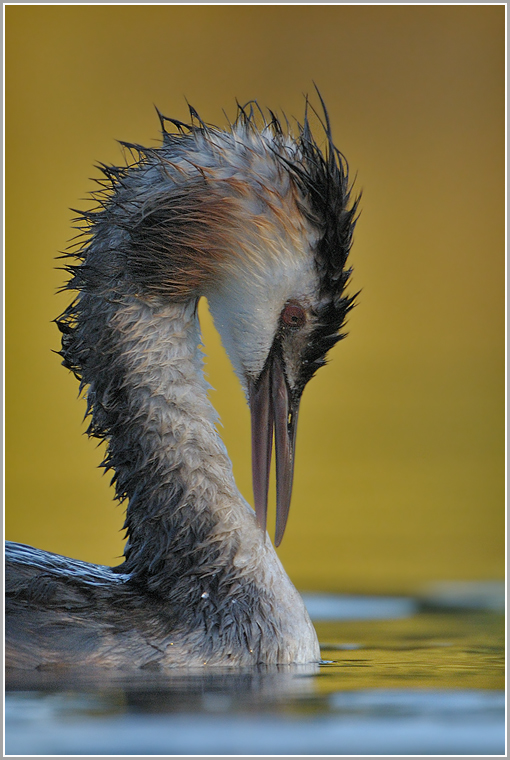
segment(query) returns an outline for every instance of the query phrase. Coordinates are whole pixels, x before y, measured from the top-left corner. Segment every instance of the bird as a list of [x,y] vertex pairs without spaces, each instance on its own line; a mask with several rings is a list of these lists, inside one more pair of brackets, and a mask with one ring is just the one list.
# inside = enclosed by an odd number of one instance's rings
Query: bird
[[[275,553],[285,531],[292,490],[298,414],[302,392],[340,338],[357,295],[346,293],[352,272],[349,261],[360,196],[354,196],[347,161],[334,144],[328,110],[319,91],[320,107],[314,108],[306,95],[303,119],[294,123],[253,101],[237,106],[236,117],[223,128],[204,122],[192,105],[187,123],[158,113],[163,141],[156,148],[123,141],[124,163],[118,166],[101,164],[94,208],[76,213],[78,241],[69,252],[67,288],[77,294],[56,321],[62,339],[61,363],[77,377],[87,404],[88,435],[107,444],[102,467],[111,472],[117,500],[126,503],[126,542],[122,564],[109,568],[8,541],[6,549],[6,666],[11,669],[93,668],[167,670],[177,667],[229,666],[234,667],[275,666],[321,662],[318,639],[303,602]],[[213,320],[248,401],[251,419],[254,510],[235,485],[231,463],[217,429],[218,418],[207,393],[197,304],[206,297]],[[276,521],[274,546],[266,532],[269,475],[274,442],[276,478]]]

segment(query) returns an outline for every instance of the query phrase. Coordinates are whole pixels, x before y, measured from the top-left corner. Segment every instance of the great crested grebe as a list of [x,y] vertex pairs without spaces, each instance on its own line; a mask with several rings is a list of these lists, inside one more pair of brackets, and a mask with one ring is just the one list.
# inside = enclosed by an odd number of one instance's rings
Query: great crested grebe
[[[265,531],[269,474],[273,435],[275,444],[277,488],[276,546],[284,534],[291,495],[298,407],[304,386],[325,362],[326,352],[342,337],[341,330],[354,299],[344,293],[351,272],[347,265],[358,201],[351,202],[347,163],[335,146],[323,102],[326,149],[322,151],[309,129],[308,105],[295,137],[270,111],[268,120],[254,102],[238,109],[237,118],[226,132],[204,123],[192,107],[190,125],[160,115],[163,145],[155,149],[128,144],[134,162],[120,168],[103,166],[104,184],[98,209],[80,215],[86,236],[67,287],[79,294],[57,321],[62,334],[63,365],[74,372],[87,395],[90,435],[107,442],[104,468],[113,470],[117,499],[128,500],[125,524],[128,539],[121,566],[98,566],[18,544],[7,543],[6,664],[18,668],[85,665],[115,668],[160,668],[180,666],[310,663],[321,659],[317,637],[302,601],[283,568]],[[215,323],[251,408],[254,512],[237,490],[226,450],[216,430],[217,416],[209,400],[203,373],[197,303],[205,295]]]

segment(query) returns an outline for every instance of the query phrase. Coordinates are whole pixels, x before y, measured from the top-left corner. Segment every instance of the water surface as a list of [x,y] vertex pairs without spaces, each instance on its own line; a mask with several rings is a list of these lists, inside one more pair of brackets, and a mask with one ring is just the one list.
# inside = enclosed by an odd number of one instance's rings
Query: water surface
[[443,608],[410,599],[305,597],[315,620],[324,662],[317,666],[248,670],[175,671],[168,674],[141,672],[37,672],[8,677],[6,705],[6,754],[84,755],[281,754],[504,754],[504,629],[502,612],[489,609]]

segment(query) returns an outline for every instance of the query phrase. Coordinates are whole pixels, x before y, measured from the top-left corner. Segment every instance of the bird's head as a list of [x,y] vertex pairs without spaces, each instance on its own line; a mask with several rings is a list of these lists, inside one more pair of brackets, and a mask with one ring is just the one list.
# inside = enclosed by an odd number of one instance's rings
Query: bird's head
[[206,292],[211,312],[225,347],[248,398],[251,412],[253,487],[256,513],[262,529],[266,526],[269,474],[273,442],[275,447],[277,496],[275,544],[281,543],[287,520],[291,498],[299,404],[305,386],[319,367],[325,364],[327,351],[344,336],[341,331],[355,298],[344,295],[351,271],[347,264],[359,198],[351,202],[346,161],[333,144],[327,112],[324,107],[326,150],[322,152],[312,135],[307,114],[296,138],[284,133],[275,117],[260,130],[255,123],[253,110],[242,109],[233,128],[236,150],[230,159],[235,170],[235,202],[233,208],[235,238],[232,242],[231,253],[220,265]]
[[101,213],[91,220],[96,238],[86,255],[90,273],[100,269],[94,263],[96,241],[104,238],[109,250],[116,252],[108,264],[109,282],[123,282],[128,291],[144,298],[191,300],[205,295],[220,336],[248,398],[251,411],[253,482],[256,515],[265,530],[270,466],[273,441],[275,445],[277,489],[276,546],[283,537],[291,498],[298,408],[305,385],[325,362],[327,352],[343,335],[341,331],[354,299],[344,293],[351,271],[347,264],[359,199],[351,200],[346,160],[333,144],[327,112],[322,102],[325,147],[322,151],[310,128],[307,103],[303,125],[298,123],[295,135],[272,114],[268,120],[255,103],[239,108],[237,118],[227,132],[205,124],[191,108],[192,122],[188,125],[162,116],[163,147],[151,150],[133,146],[139,158],[127,169],[102,168],[113,188]]

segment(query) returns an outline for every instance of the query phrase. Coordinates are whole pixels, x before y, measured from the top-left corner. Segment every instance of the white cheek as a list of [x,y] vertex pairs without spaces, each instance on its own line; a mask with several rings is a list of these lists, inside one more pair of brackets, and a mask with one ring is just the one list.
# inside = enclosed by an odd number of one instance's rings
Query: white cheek
[[279,310],[273,299],[261,289],[237,281],[230,283],[230,287],[218,289],[208,295],[208,304],[217,329],[237,375],[244,386],[245,374],[258,375],[262,369],[273,340],[276,325],[278,320]]
[[210,311],[235,371],[243,384],[247,374],[257,377],[262,370],[273,342],[282,308],[289,299],[295,299],[305,304],[309,304],[317,286],[317,276],[312,259],[291,256],[278,261],[266,262],[263,271],[249,266],[249,261],[236,268],[235,275],[207,294]]

